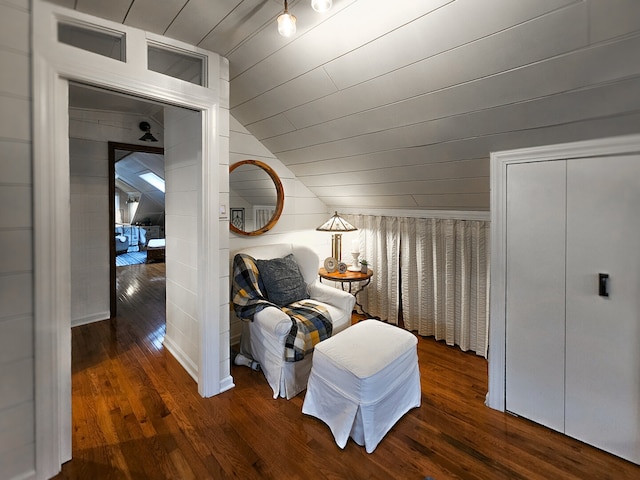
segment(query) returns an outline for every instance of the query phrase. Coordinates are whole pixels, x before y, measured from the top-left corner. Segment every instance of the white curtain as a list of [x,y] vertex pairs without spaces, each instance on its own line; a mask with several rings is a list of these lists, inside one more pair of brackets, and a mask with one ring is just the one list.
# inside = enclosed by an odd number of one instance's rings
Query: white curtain
[[358,215],[350,215],[344,217],[359,229],[360,239],[360,260],[365,259],[370,263],[369,268],[374,269],[374,274],[369,285],[358,295],[358,302],[363,305],[365,311],[374,316],[387,320],[391,323],[397,324],[399,307],[399,255],[400,251],[399,218],[393,217]]
[[358,299],[368,312],[397,324],[399,307],[401,303],[405,328],[424,336],[433,336],[438,340],[445,340],[448,345],[457,345],[464,351],[470,350],[486,358],[487,350],[489,295],[489,223],[485,221],[444,219],[404,218],[369,216],[350,216],[360,231],[361,251],[374,270],[374,278]]
[[489,294],[489,224],[484,221],[441,219],[402,218],[401,223],[402,256],[401,261],[402,283],[403,317],[406,328],[425,336],[434,336],[438,340],[445,340],[448,345],[457,345],[464,351],[471,350],[486,358],[487,350]]
[[275,211],[275,206],[254,206],[255,230],[257,230],[265,226],[271,219]]

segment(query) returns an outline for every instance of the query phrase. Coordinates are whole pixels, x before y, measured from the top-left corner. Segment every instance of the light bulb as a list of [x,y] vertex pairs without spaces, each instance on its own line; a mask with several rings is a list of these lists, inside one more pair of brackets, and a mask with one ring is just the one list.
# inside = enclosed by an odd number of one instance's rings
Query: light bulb
[[292,15],[286,10],[277,18],[278,26],[278,30],[279,34],[285,37],[290,37],[296,33],[296,17]]
[[312,7],[316,12],[323,13],[331,9],[332,5],[332,0],[311,0],[311,5]]

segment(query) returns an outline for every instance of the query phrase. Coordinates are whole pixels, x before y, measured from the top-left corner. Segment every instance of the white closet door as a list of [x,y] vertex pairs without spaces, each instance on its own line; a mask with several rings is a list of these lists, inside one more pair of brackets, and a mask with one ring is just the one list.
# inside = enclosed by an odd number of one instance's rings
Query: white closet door
[[[567,161],[567,256],[566,393],[565,434],[640,464],[640,156],[627,156],[571,160]],[[609,297],[599,296],[599,273],[609,274]]]
[[564,381],[565,319],[565,219],[566,161],[513,164],[507,167],[507,226],[506,319],[506,406],[507,410],[559,431],[564,431]]

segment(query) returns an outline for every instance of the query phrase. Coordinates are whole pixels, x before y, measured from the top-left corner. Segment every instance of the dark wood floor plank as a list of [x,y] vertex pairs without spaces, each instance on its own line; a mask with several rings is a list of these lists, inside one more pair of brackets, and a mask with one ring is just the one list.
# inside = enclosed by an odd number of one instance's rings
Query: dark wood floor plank
[[487,387],[487,361],[471,353],[466,353],[430,338],[419,338],[418,343],[423,404],[400,419],[371,455],[350,439],[344,449],[338,448],[328,427],[318,419],[301,414],[304,393],[290,400],[274,399],[262,373],[232,365],[235,388],[207,400],[199,396],[196,383],[162,345],[165,329],[165,264],[149,264],[118,268],[118,316],[110,320],[72,329],[73,458],[55,479],[261,479],[423,479],[428,476],[435,480],[456,479],[640,479],[640,467],[531,422],[487,408],[484,404]]

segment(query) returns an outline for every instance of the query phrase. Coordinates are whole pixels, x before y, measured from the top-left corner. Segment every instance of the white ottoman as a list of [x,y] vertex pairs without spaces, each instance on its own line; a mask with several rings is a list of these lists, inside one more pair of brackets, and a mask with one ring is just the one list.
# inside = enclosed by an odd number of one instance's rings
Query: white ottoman
[[312,366],[302,410],[306,414],[319,418],[329,426],[339,447],[344,448],[350,435],[358,445],[364,445],[367,453],[372,453],[384,436],[405,413],[412,408],[421,406],[421,391],[417,352],[417,339],[413,334],[400,328],[375,320],[362,321],[315,346],[312,361]]

